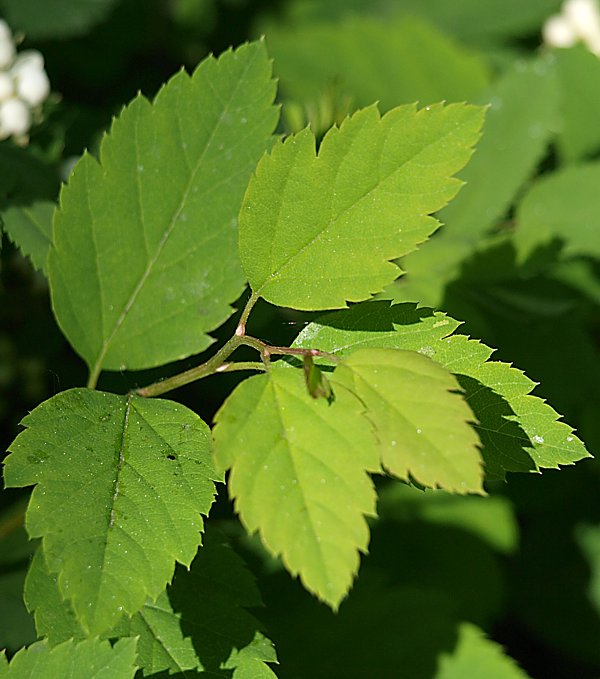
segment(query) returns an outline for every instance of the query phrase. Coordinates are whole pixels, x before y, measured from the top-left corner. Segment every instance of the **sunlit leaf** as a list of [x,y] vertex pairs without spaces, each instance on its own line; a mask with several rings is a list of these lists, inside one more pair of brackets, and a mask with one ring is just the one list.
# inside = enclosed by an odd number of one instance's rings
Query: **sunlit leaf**
[[242,522],[250,533],[257,531],[270,553],[281,556],[286,567],[293,575],[299,575],[305,587],[336,609],[350,587],[359,565],[359,552],[367,549],[369,533],[364,516],[375,515],[375,495],[373,486],[366,472],[379,470],[379,466],[371,427],[362,414],[363,407],[358,399],[342,387],[337,388],[334,400],[314,399],[308,394],[301,370],[274,366],[268,374],[251,377],[236,388],[217,414],[214,432],[216,461],[221,470],[230,469],[229,488]]
[[122,396],[82,389],[65,391],[40,405],[21,422],[27,428],[14,440],[5,463],[5,482],[8,487],[35,485],[25,521],[30,537],[42,537],[48,570],[57,574],[61,597],[71,600],[78,619],[89,634],[100,634],[114,625],[123,612],[134,614],[148,598],[157,596],[171,579],[176,561],[189,566],[199,546],[203,524],[201,514],[207,514],[215,492],[213,480],[218,478],[211,465],[209,428],[191,411],[168,401],[146,400],[133,396]]
[[7,665],[0,664],[0,677],[8,679],[88,679],[133,679],[137,669],[134,663],[135,659],[136,639],[121,639],[113,646],[107,641],[96,639],[88,639],[76,643],[71,640],[51,648],[46,641],[41,641],[19,651]]
[[417,351],[440,363],[456,376],[477,421],[476,428],[483,446],[482,452],[487,478],[503,478],[507,471],[533,471],[542,468],[557,468],[590,456],[583,444],[566,423],[559,421],[559,415],[543,400],[531,394],[535,384],[520,371],[508,364],[489,360],[493,350],[476,340],[452,333],[459,323],[441,313],[405,304],[392,305],[388,302],[379,301],[356,305],[349,311],[332,313],[307,326],[295,341],[294,346],[315,348],[340,356],[348,356],[360,348],[393,348]]
[[316,153],[314,136],[309,129],[289,137],[261,161],[249,185],[240,214],[240,253],[244,269],[254,293],[275,304],[306,310],[344,308],[347,301],[361,301],[380,291],[400,274],[398,267],[390,261],[413,250],[437,228],[438,222],[428,214],[440,209],[458,192],[461,183],[452,177],[468,160],[483,120],[483,109],[462,104],[436,105],[418,111],[414,105],[400,106],[381,117],[374,106],[358,112],[328,133]]
[[332,378],[334,384],[342,384],[359,397],[365,406],[365,414],[374,425],[383,466],[392,474],[403,480],[413,479],[423,486],[438,487],[458,493],[483,492],[481,458],[477,445],[479,440],[473,428],[474,416],[458,391],[459,386],[454,376],[438,363],[417,352],[392,349],[357,349],[336,368]]
[[152,104],[140,94],[122,111],[101,143],[99,162],[87,153],[78,162],[61,194],[60,207],[54,219],[54,243],[48,260],[54,312],[63,331],[88,364],[95,378],[101,369],[138,369],[162,364],[201,351],[213,341],[205,334],[225,321],[233,309],[228,305],[240,295],[245,283],[237,255],[237,214],[250,174],[269,143],[278,116],[272,102],[275,88],[264,44],[258,41],[203,61],[191,77],[181,71],[162,88]]

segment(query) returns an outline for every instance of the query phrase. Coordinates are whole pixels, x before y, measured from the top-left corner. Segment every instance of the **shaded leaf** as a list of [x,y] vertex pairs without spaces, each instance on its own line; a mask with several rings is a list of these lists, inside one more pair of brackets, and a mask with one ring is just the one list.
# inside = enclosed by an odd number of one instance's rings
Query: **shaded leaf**
[[397,522],[417,521],[458,528],[473,534],[501,553],[514,553],[518,546],[519,530],[515,513],[509,499],[499,495],[491,495],[484,498],[476,496],[456,496],[440,490],[420,490],[403,483],[395,483],[384,486],[378,493],[378,513],[382,520],[391,519]]
[[264,544],[271,553],[281,556],[286,567],[293,575],[299,575],[304,586],[335,609],[349,589],[359,564],[359,551],[366,552],[369,533],[364,517],[375,513],[375,492],[366,471],[376,471],[379,467],[371,427],[362,414],[363,407],[356,397],[342,387],[336,389],[335,400],[313,399],[306,391],[302,371],[273,365],[268,374],[251,377],[238,386],[217,413],[214,433],[216,462],[221,469],[231,469],[229,488],[242,522],[250,533],[258,531]]
[[0,148],[0,208],[3,210],[11,206],[26,206],[37,201],[52,200],[56,198],[59,188],[59,174],[57,168],[41,160],[26,150],[9,143],[1,143]]
[[377,100],[383,112],[397,105],[417,101],[422,105],[443,101],[472,101],[487,86],[488,74],[483,60],[420,19],[406,17],[384,21],[350,15],[339,22],[317,23],[288,27],[271,26],[266,31],[269,50],[274,57],[276,73],[279,77],[283,94],[301,102],[314,101],[327,87],[335,86],[350,97],[351,101],[360,106],[366,106]]
[[124,619],[112,633],[120,635],[139,637],[137,662],[147,676],[159,671],[182,672],[195,669],[211,673],[221,669],[250,670],[256,665],[262,665],[265,671],[271,672],[263,662],[277,662],[272,643],[261,634],[257,620],[244,609],[262,605],[261,598],[253,579],[241,560],[219,535],[209,531],[204,544],[188,571],[182,568],[177,569],[173,582],[155,602],[149,602],[130,620]]
[[434,307],[441,305],[446,285],[457,276],[461,262],[481,244],[482,237],[507,216],[509,210],[525,181],[532,175],[544,154],[557,125],[557,89],[547,64],[540,60],[520,64],[509,69],[480,100],[489,104],[482,136],[471,160],[460,176],[466,183],[454,200],[438,214],[439,218],[445,226],[426,246],[404,258],[400,264],[407,274],[389,292],[395,299],[420,302]]
[[472,426],[474,418],[469,407],[458,392],[459,386],[454,376],[438,363],[417,352],[394,349],[357,349],[336,368],[332,378],[334,384],[341,384],[358,396],[365,406],[367,417],[374,425],[383,466],[393,475],[407,481],[412,478],[422,485],[430,487],[439,487],[462,494],[473,492],[483,493],[482,482],[483,473],[480,454],[477,445],[479,440]]
[[463,679],[467,676],[471,679],[527,679],[528,675],[519,667],[514,659],[504,653],[502,647],[493,641],[487,638],[481,629],[470,623],[462,623],[459,628],[458,641],[455,649],[450,653],[443,653],[440,657],[435,679]]
[[484,3],[479,0],[456,0],[450,4],[445,0],[397,0],[393,2],[386,0],[288,0],[280,13],[290,23],[311,23],[318,19],[338,20],[349,13],[370,14],[388,18],[396,12],[419,16],[437,25],[443,30],[466,40],[470,39],[479,43],[483,40],[485,45],[489,47],[489,39],[507,38],[514,39],[516,35],[528,37],[539,29],[544,19],[560,8],[561,0],[488,0]]
[[210,454],[210,432],[200,418],[186,408],[164,400],[146,400],[133,396],[121,396],[84,389],[74,389],[61,393],[37,407],[22,423],[27,428],[14,440],[5,463],[5,483],[10,488],[36,484],[27,513],[26,526],[31,537],[42,537],[48,570],[57,574],[61,597],[71,600],[78,619],[89,634],[99,634],[113,626],[123,611],[131,615],[141,608],[148,597],[158,596],[172,576],[175,560],[189,566],[201,541],[202,514],[207,514],[213,500],[215,475]]
[[86,638],[87,634],[79,622],[70,602],[62,597],[58,583],[58,574],[49,572],[44,555],[43,550],[40,546],[36,551],[30,565],[26,576],[23,596],[27,608],[34,616],[38,637],[45,637],[52,647],[69,639],[80,640]]
[[[105,633],[105,637],[138,636],[137,663],[146,676],[162,671],[183,672],[194,670],[213,672],[228,669],[242,670],[262,667],[270,672],[263,662],[277,662],[271,642],[261,633],[259,623],[244,609],[263,605],[252,577],[240,559],[219,534],[209,530],[203,545],[188,571],[181,567],[176,569],[173,581],[154,601],[147,601],[140,611],[131,618],[123,617],[116,627]],[[29,609],[35,612],[36,625],[39,636],[46,636],[52,645],[72,637],[77,639],[86,637],[69,602],[62,599],[55,576],[47,570],[42,550],[38,550],[28,573],[25,594]]]
[[600,132],[597,122],[600,112],[600,62],[597,56],[593,54],[583,45],[579,44],[569,49],[558,49],[553,51],[553,62],[559,86],[560,98],[561,122],[557,137],[557,147],[564,161],[571,162],[579,160],[600,148]]
[[533,253],[536,248],[547,245],[556,239],[564,243],[564,256],[578,255],[600,257],[600,197],[598,190],[600,179],[600,163],[595,162],[566,168],[544,176],[534,183],[519,205],[516,217],[516,228],[514,238],[519,258],[524,259]]
[[18,571],[0,575],[0,610],[2,614],[0,618],[0,647],[15,652],[21,647],[36,641],[35,627],[33,620],[26,609],[23,602],[23,586],[25,578],[25,571]]
[[47,274],[47,260],[52,238],[52,220],[55,204],[51,202],[37,202],[30,206],[8,208],[2,215],[3,228],[13,243],[19,247],[25,256],[29,256],[34,266],[39,270]]
[[22,31],[31,39],[44,39],[71,36],[83,33],[105,18],[115,4],[117,0],[44,0],[43,4],[36,0],[1,0],[0,6],[4,11],[5,18],[14,30]]
[[480,437],[487,478],[504,478],[506,471],[532,471],[541,468],[558,468],[589,456],[582,442],[575,436],[571,427],[558,420],[559,416],[544,400],[530,394],[535,385],[523,372],[505,363],[488,361],[494,351],[478,341],[464,336],[451,334],[460,324],[443,314],[417,308],[411,304],[392,305],[388,302],[378,301],[354,306],[349,311],[332,313],[307,326],[296,339],[294,346],[318,349],[345,357],[360,348],[393,348],[417,351],[440,363],[455,374],[478,423],[474,425]]
[[375,106],[361,110],[327,133],[316,156],[314,136],[309,129],[289,137],[261,160],[248,188],[240,214],[240,253],[243,266],[254,293],[277,305],[309,310],[346,307],[346,302],[366,299],[394,280],[400,272],[392,260],[413,250],[437,228],[438,222],[428,214],[440,209],[456,194],[461,183],[451,176],[466,164],[483,119],[482,108],[459,104],[447,106],[437,105],[418,110],[412,105],[397,107],[381,118]]
[[25,649],[21,649],[12,659],[8,666],[0,666],[0,677],[11,679],[74,679],[132,679],[137,669],[134,663],[135,657],[136,639],[121,639],[112,647],[108,641],[101,641],[96,638],[78,642],[68,641],[51,648],[46,641],[37,642]]
[[182,70],[161,89],[152,105],[141,94],[125,108],[101,143],[99,163],[87,153],[77,164],[61,194],[60,207],[54,219],[54,246],[49,255],[49,269],[54,310],[63,332],[89,365],[94,377],[102,369],[140,369],[157,365],[203,351],[212,341],[206,333],[221,324],[232,313],[229,304],[241,294],[245,283],[237,255],[237,213],[251,172],[269,144],[278,113],[272,103],[275,88],[264,45],[259,41],[225,53],[217,60],[210,56],[200,64],[191,78]]

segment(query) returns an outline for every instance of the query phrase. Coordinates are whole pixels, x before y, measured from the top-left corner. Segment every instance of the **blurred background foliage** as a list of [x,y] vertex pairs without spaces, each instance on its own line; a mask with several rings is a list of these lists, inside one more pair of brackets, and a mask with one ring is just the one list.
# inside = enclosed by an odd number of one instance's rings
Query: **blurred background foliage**
[[[484,136],[462,177],[467,183],[455,201],[439,214],[444,225],[428,245],[399,263],[406,273],[383,296],[440,308],[464,322],[461,330],[499,349],[494,357],[514,363],[540,384],[538,390],[579,432],[593,454],[600,449],[600,59],[581,45],[553,50],[542,44],[541,26],[561,5],[555,0],[135,0],[0,0],[0,14],[28,47],[42,51],[54,92],[26,148],[7,141],[0,143],[0,214],[4,225],[0,277],[0,410],[3,450],[11,441],[25,412],[58,391],[85,383],[85,366],[62,337],[53,319],[42,263],[24,257],[6,234],[22,232],[50,241],[50,209],[75,160],[87,147],[93,154],[111,119],[139,91],[150,97],[181,67],[191,70],[206,55],[264,34],[280,84],[281,133],[290,133],[310,124],[318,136],[358,107],[378,101],[382,111],[407,102],[466,101],[489,104]],[[491,486],[489,498],[454,497],[379,479],[380,503],[369,555],[364,558],[358,582],[336,617],[307,594],[239,527],[224,493],[212,513],[254,570],[266,605],[259,613],[278,649],[280,677],[409,677],[413,679],[472,677],[596,678],[600,676],[600,475],[597,461],[587,461],[575,467],[531,476],[509,476],[507,483]],[[12,651],[35,639],[34,623],[21,602],[22,582],[32,550],[21,525],[26,496],[4,490],[0,502],[0,645]],[[265,303],[257,307],[250,331],[275,344],[288,343],[313,315],[281,312]],[[239,377],[223,374],[180,390],[175,396],[209,420]],[[121,392],[153,380],[158,372],[104,374],[99,388]],[[506,657],[489,666],[491,646],[484,635],[502,645],[522,669]],[[195,358],[167,368],[173,373],[200,362]],[[231,321],[215,338],[231,335]],[[40,227],[31,231],[32,214]]]

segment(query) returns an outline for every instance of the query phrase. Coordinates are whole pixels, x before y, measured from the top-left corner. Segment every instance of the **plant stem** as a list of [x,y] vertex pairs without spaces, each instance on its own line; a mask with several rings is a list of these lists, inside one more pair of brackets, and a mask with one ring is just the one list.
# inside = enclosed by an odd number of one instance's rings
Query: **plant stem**
[[[257,338],[246,335],[246,324],[250,313],[258,298],[256,294],[252,293],[242,313],[234,335],[208,360],[200,365],[183,372],[141,388],[136,389],[133,393],[143,397],[155,397],[213,374],[221,372],[231,372],[239,370],[254,370],[263,371],[267,369],[271,355],[287,355],[321,357],[337,362],[339,358],[332,354],[315,349],[296,348],[270,345]],[[260,353],[263,362],[226,362],[229,356],[241,345],[252,347]]]
[[252,292],[250,297],[245,307],[242,312],[236,331],[236,335],[240,336],[244,336],[246,332],[246,326],[249,315],[259,298],[259,294]]
[[219,371],[223,371],[223,366],[226,359],[242,344],[240,336],[234,334],[218,352],[204,363],[200,365],[166,379],[154,383],[148,386],[137,389],[134,393],[140,396],[147,397],[152,397],[157,396],[195,381]]

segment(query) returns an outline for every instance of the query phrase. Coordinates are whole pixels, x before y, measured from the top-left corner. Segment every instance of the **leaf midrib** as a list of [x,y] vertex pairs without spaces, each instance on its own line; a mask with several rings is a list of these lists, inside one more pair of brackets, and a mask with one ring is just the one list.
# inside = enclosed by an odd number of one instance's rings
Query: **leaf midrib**
[[[290,267],[296,259],[317,242],[322,239],[331,228],[335,224],[376,190],[393,175],[420,156],[425,151],[429,149],[433,144],[430,143],[422,147],[411,157],[383,177],[379,176],[376,184],[355,200],[342,211],[328,220],[324,227],[303,246],[297,251],[289,255],[287,259],[282,262],[278,270],[271,273],[260,287],[255,291],[257,295],[261,295],[262,291],[281,276],[285,269]],[[437,138],[434,143],[436,144],[448,137],[454,136],[457,131],[453,130]],[[314,164],[318,161],[320,153],[311,159],[311,172],[314,171]],[[379,118],[376,124],[381,124],[384,118]],[[281,213],[283,201],[281,201],[279,210]]]
[[[212,142],[223,123],[224,115],[228,110],[242,83],[255,60],[255,55],[246,65],[235,86],[231,91],[227,102],[224,106],[218,121],[213,128],[195,165],[194,169],[190,171],[189,179],[181,200],[172,217],[157,247],[156,253],[150,260],[146,268],[125,304],[121,313],[117,319],[111,333],[103,342],[97,358],[90,370],[90,375],[97,376],[102,368],[102,363],[114,338],[123,324],[152,271],[177,223],[178,218],[185,205],[202,162]],[[136,159],[139,153],[138,139],[136,134],[135,143]],[[141,189],[139,185],[140,178],[138,173],[136,177],[136,183],[139,193]],[[185,153],[186,167],[189,162]]]

